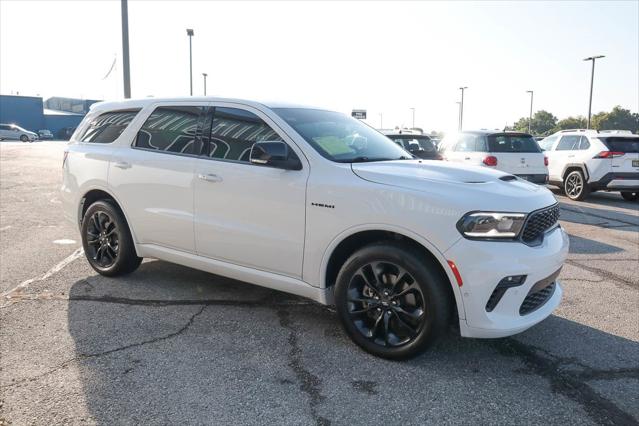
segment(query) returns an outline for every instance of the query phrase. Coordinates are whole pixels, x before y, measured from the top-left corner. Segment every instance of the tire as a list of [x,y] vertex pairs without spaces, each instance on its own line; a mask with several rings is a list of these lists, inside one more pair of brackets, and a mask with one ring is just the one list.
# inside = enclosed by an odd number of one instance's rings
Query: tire
[[442,274],[438,266],[428,259],[418,255],[407,246],[394,241],[386,241],[369,245],[354,253],[343,265],[338,275],[335,290],[336,308],[343,327],[352,340],[364,350],[376,356],[397,360],[411,358],[423,352],[448,327],[451,309],[451,304],[446,287],[450,285],[448,281]]
[[637,201],[639,198],[639,192],[621,192],[621,196],[627,201]]
[[23,134],[23,135],[20,136],[20,140],[24,143],[28,142],[29,140],[28,136]]
[[128,225],[120,209],[110,201],[102,200],[94,203],[88,208],[83,218],[81,229],[82,241],[86,257],[89,263],[95,271],[102,275],[112,277],[131,273],[140,265],[142,258],[138,257]]
[[589,187],[581,170],[574,170],[565,177],[563,184],[563,190],[565,195],[572,200],[577,201],[582,201],[589,195],[590,191]]

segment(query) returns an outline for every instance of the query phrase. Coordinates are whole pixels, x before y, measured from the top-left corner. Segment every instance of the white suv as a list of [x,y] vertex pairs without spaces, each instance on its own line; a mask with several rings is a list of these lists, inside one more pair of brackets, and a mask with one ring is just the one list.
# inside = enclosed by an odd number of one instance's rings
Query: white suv
[[623,198],[629,201],[637,201],[639,188],[639,136],[626,131],[567,130],[555,133],[539,142],[540,146],[549,159],[549,177],[550,183],[561,187],[567,196],[574,200],[584,200],[590,192],[599,190],[612,191],[620,191]]
[[516,334],[547,318],[560,302],[562,290],[556,279],[568,252],[568,237],[558,223],[559,209],[551,191],[496,170],[415,159],[391,140],[357,120],[337,112],[286,105],[217,98],[188,98],[173,100],[150,99],[94,105],[73,136],[65,153],[62,194],[67,216],[79,227],[87,260],[97,272],[110,277],[135,271],[144,257],[161,259],[312,299],[323,304],[335,304],[345,330],[359,346],[376,355],[396,359],[410,357],[420,352],[452,322],[459,325],[462,336],[490,338]]
[[532,135],[516,132],[507,132],[480,130],[478,131],[466,131],[450,134],[444,138],[439,146],[440,153],[444,160],[470,165],[494,168],[517,176],[525,180],[539,184],[545,184],[548,180],[548,162]]

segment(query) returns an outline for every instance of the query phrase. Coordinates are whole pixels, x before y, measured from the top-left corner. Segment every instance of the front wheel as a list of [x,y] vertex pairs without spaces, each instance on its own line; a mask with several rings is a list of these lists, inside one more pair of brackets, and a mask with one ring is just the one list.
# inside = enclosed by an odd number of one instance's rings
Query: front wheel
[[581,201],[585,199],[590,192],[589,187],[584,177],[583,173],[580,170],[576,170],[569,173],[564,180],[563,190],[566,195],[571,199],[577,201]]
[[20,138],[20,140],[24,143],[28,142],[29,140],[28,136],[26,135],[21,135]]
[[102,275],[109,276],[116,276],[133,272],[140,264],[142,260],[136,253],[132,237],[125,219],[120,210],[114,205],[107,201],[97,201],[88,208],[83,218],[81,230],[83,246],[86,257],[93,269]]
[[418,255],[407,246],[391,241],[372,244],[361,249],[351,256],[342,267],[338,275],[335,290],[336,308],[344,329],[354,342],[366,351],[377,356],[390,359],[404,359],[413,357],[424,351],[447,327],[450,311],[450,300],[445,286],[450,285],[437,266],[428,259]]
[[627,201],[637,201],[639,198],[639,193],[637,192],[621,192],[621,196]]

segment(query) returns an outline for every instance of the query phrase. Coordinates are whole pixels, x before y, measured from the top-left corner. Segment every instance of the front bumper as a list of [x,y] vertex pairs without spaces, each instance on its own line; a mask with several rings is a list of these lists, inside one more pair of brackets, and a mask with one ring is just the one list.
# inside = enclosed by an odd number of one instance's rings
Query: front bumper
[[[465,319],[460,321],[461,335],[465,337],[490,338],[503,337],[521,332],[538,323],[550,315],[560,303],[563,291],[559,282],[555,280],[555,289],[551,296],[535,310],[521,316],[520,309],[531,288],[538,282],[550,276],[561,268],[568,254],[569,242],[567,234],[560,226],[547,233],[541,245],[533,247],[517,242],[492,242],[461,239],[444,254],[446,258],[455,262],[463,280],[461,291],[465,315]],[[505,292],[496,306],[489,312],[486,306],[491,295],[500,281],[506,276],[527,275],[524,283],[519,286],[510,288]]]

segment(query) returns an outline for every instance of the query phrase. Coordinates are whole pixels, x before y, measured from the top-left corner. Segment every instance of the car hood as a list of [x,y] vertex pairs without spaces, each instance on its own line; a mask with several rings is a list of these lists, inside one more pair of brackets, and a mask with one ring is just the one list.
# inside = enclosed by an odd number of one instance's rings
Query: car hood
[[434,160],[412,160],[408,161],[396,161],[361,163],[352,163],[352,170],[357,176],[368,181],[428,193],[436,197],[455,201],[459,204],[472,204],[474,209],[492,209],[504,211],[531,211],[553,204],[557,201],[551,192],[544,187],[526,181],[504,172],[487,168]]

